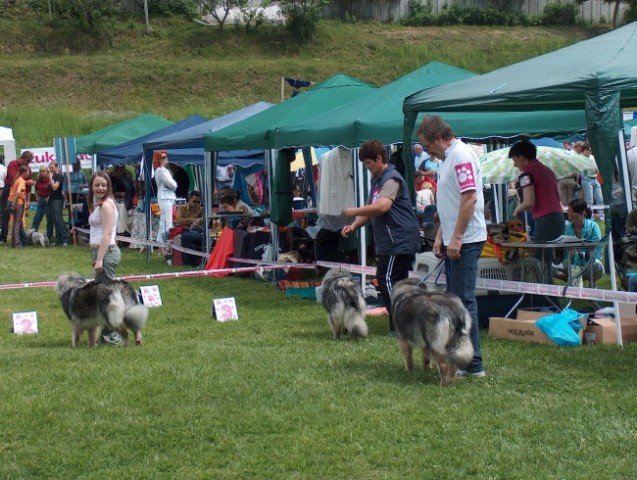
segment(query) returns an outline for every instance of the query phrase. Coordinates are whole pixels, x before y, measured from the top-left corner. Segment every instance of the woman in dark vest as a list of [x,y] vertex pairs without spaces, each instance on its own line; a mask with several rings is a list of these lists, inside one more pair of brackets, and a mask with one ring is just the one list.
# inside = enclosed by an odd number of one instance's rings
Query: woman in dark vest
[[393,285],[407,277],[420,243],[419,227],[405,183],[404,179],[388,161],[385,145],[376,140],[371,140],[362,144],[359,151],[359,158],[372,175],[371,189],[366,206],[358,208],[346,208],[343,213],[348,217],[356,217],[354,221],[342,229],[342,235],[346,237],[359,228],[371,221],[375,246],[375,252],[378,258],[377,275],[381,295],[389,314],[390,335],[396,335],[391,314],[391,293]]

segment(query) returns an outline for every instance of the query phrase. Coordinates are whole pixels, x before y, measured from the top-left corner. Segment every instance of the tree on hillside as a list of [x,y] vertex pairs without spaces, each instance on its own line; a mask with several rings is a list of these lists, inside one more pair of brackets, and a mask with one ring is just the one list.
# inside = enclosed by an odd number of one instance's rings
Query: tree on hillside
[[297,40],[302,43],[309,43],[315,33],[317,25],[321,17],[322,9],[326,6],[332,3],[332,0],[280,0],[281,10],[287,20],[287,27]]
[[633,21],[637,19],[637,0],[604,0],[605,3],[614,4],[612,23],[613,27],[615,27],[618,25],[619,11],[621,4],[627,5],[628,9],[625,15],[625,21],[629,22]]
[[239,8],[241,13],[241,18],[244,25],[244,33],[247,35],[251,28],[255,30],[267,20],[263,9],[269,4],[269,0],[263,0],[260,6],[255,7],[249,5],[248,0],[242,0],[242,4]]
[[69,0],[67,4],[69,14],[76,19],[83,23],[89,31],[94,31],[104,24],[107,23],[123,11],[125,4],[124,0]]
[[226,21],[230,11],[234,8],[241,8],[244,4],[248,5],[248,0],[201,0],[201,7],[204,14],[209,13],[218,23],[221,30],[223,30]]

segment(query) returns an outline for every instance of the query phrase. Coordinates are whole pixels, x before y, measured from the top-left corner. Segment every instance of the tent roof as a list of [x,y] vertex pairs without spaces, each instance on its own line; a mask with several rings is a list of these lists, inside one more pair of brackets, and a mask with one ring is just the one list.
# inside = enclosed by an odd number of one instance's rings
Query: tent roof
[[144,150],[187,148],[193,148],[198,147],[203,149],[205,136],[210,133],[214,132],[252,116],[273,106],[271,103],[261,101],[251,105],[186,129],[181,130],[177,132],[152,139],[144,142]]
[[[246,167],[256,164],[264,164],[264,150],[238,150],[230,152],[219,152],[216,166],[238,165]],[[194,148],[187,148],[167,149],[169,159],[169,163],[181,165],[195,165],[201,167],[205,165],[205,151],[202,146]],[[150,165],[152,160],[148,161]]]
[[173,123],[173,122],[152,114],[144,114],[137,117],[118,123],[84,136],[76,138],[76,149],[77,153],[94,154],[106,149],[114,147],[128,141],[157,130]]
[[532,59],[508,66],[474,78],[422,91],[405,99],[404,112],[480,111],[585,110],[587,94],[602,95],[616,91],[621,91],[620,107],[634,106],[637,101],[637,21],[610,32]]
[[0,126],[0,142],[5,142],[14,141],[14,138],[12,129],[7,127]]
[[193,115],[183,120],[169,125],[124,143],[113,148],[102,150],[97,155],[97,165],[104,165],[110,164],[114,165],[123,165],[137,163],[141,161],[143,150],[143,143],[148,141],[204,123],[208,120],[200,115]]
[[292,125],[316,113],[328,110],[367,94],[375,89],[372,85],[343,74],[338,74],[322,82],[308,90],[247,119],[213,133],[207,135],[205,141],[205,149],[209,151],[231,151],[245,148],[254,149],[263,149],[280,148],[293,145],[283,145],[278,138],[279,129]]
[[[604,180],[603,189],[605,199],[610,198],[615,158],[618,152],[617,134],[621,127],[621,107],[637,106],[637,21],[620,28],[547,54],[505,67],[477,77],[425,90],[406,98],[403,107],[405,115],[403,138],[411,138],[418,112],[436,113],[441,112],[542,112],[560,110],[576,110],[585,112],[587,134]],[[500,121],[492,125],[491,135],[497,135],[508,128],[506,114]],[[539,124],[535,133],[545,132]],[[450,122],[455,131],[459,133],[454,124]]]
[[423,89],[475,76],[475,74],[463,69],[434,61],[352,101],[281,128],[277,137],[280,143],[287,146],[322,145],[342,145],[348,147],[357,147],[367,139],[377,139],[386,143],[394,143],[402,141],[402,128],[403,118],[402,105],[405,97]]
[[[471,78],[477,75],[460,68],[434,61],[397,79],[390,83],[348,103],[309,117],[299,122],[281,128],[277,133],[277,139],[280,145],[290,146],[319,145],[341,145],[352,148],[369,139],[377,139],[387,144],[403,142],[403,104],[405,97],[423,89]],[[512,112],[506,114],[505,129],[500,132],[501,136],[511,137],[522,135],[540,128],[547,132],[577,131],[585,128],[585,116],[583,112],[563,111],[546,114],[535,114]],[[456,132],[463,137],[480,138],[489,137],[496,125],[502,124],[503,114],[473,112],[460,114],[454,113],[442,115],[453,125]]]

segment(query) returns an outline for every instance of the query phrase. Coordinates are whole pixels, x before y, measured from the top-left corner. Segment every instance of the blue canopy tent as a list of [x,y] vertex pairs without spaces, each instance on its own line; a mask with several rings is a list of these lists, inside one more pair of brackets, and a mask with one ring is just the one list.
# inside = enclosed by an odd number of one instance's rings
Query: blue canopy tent
[[203,150],[205,137],[209,134],[252,116],[273,106],[271,103],[261,101],[248,106],[225,115],[199,124],[190,128],[184,129],[174,133],[161,136],[145,141],[143,145],[145,156],[151,156],[153,150],[162,149],[168,150],[172,149],[199,148]]
[[143,144],[154,139],[163,137],[170,134],[207,122],[206,118],[200,115],[194,115],[185,119],[162,128],[109,149],[103,150],[97,153],[97,165],[127,165],[141,162],[143,154]]
[[[261,101],[225,115],[178,131],[161,136],[156,136],[144,142],[143,147],[143,168],[145,177],[146,191],[145,197],[150,201],[151,191],[152,154],[154,150],[167,150],[171,163],[182,165],[188,164],[202,167],[204,180],[202,195],[207,217],[211,216],[213,203],[207,200],[212,198],[213,189],[212,184],[214,177],[212,165],[207,163],[204,147],[204,138],[211,133],[248,118],[271,107],[273,104]],[[232,164],[246,166],[251,166],[257,163],[263,164],[263,150],[241,150],[233,152],[225,152],[218,157],[218,165],[225,166]],[[147,232],[150,232],[150,215],[149,208],[146,208],[147,216]]]
[[[144,171],[150,173],[152,169],[152,155],[154,150],[167,150],[171,163],[196,165],[201,167],[205,165],[204,139],[209,134],[248,118],[273,106],[271,103],[260,101],[228,114],[170,134],[154,138],[144,143],[143,147],[144,153]],[[259,161],[263,164],[263,150],[246,151],[242,150],[224,155],[218,162],[220,166],[226,166],[232,164],[247,166]],[[207,174],[208,171],[213,172],[212,164],[208,169],[204,168],[203,199],[207,209],[207,215],[211,216],[212,204],[206,200],[212,197],[213,190],[212,186],[213,176]],[[146,192],[149,198],[150,192]]]

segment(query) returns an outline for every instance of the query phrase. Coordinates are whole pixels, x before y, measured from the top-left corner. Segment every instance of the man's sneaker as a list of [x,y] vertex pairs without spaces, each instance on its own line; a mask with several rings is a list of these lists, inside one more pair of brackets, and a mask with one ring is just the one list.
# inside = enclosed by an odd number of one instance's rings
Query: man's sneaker
[[113,332],[108,335],[102,335],[101,338],[103,344],[107,344],[111,345],[118,346],[122,344],[122,338],[119,333],[115,332]]
[[62,247],[66,247],[69,245],[66,243],[62,243],[62,245],[61,243]]
[[484,370],[483,370],[476,372],[469,372],[465,370],[459,369],[456,373],[456,377],[460,377],[463,378],[471,376],[472,377],[477,378],[481,378],[485,377],[486,374]]

